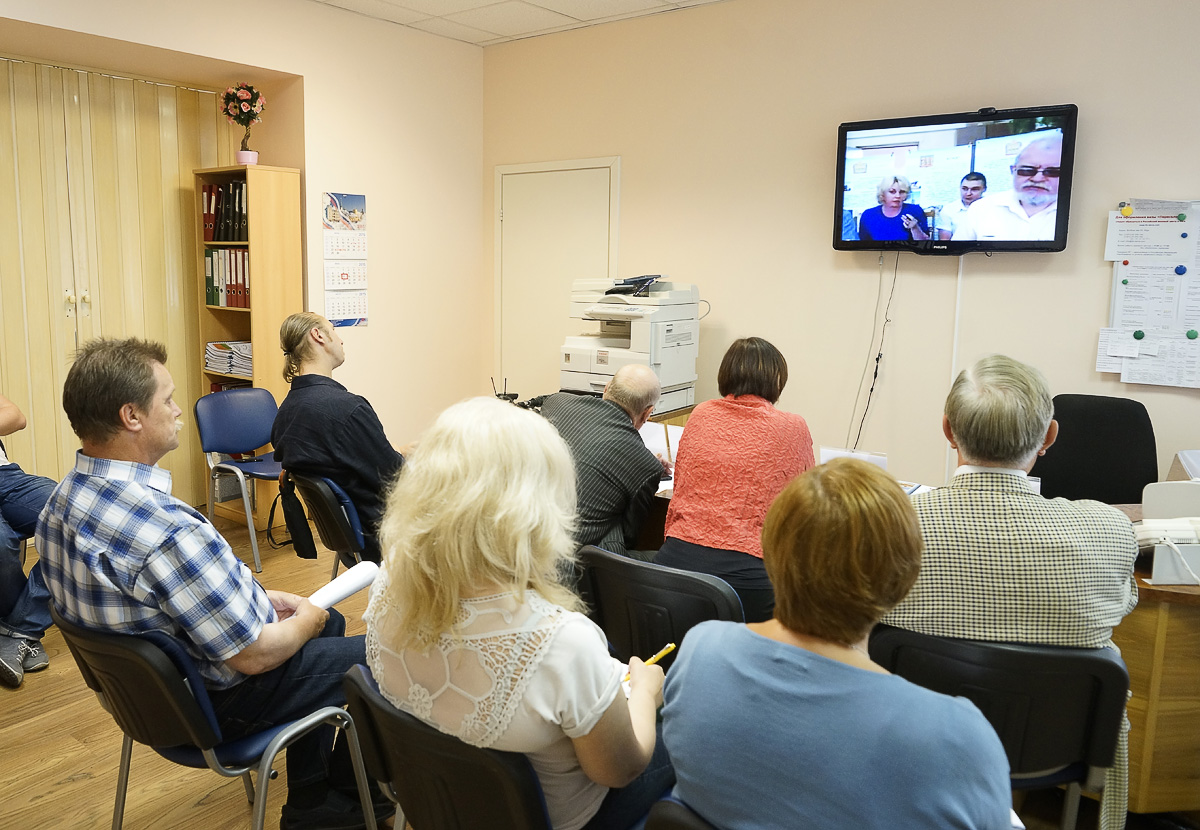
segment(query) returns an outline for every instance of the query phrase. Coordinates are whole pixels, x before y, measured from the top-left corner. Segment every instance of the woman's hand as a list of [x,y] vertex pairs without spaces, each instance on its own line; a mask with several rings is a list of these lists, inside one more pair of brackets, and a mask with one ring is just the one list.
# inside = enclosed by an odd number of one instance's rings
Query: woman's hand
[[662,691],[665,677],[663,670],[658,664],[647,665],[639,658],[635,656],[630,658],[629,665],[631,699],[634,694],[641,692],[650,695],[654,701],[656,709],[662,705]]
[[918,219],[914,216],[910,214],[904,214],[902,217],[902,223],[905,229],[909,231],[911,237],[916,240],[928,240],[930,235],[921,229]]

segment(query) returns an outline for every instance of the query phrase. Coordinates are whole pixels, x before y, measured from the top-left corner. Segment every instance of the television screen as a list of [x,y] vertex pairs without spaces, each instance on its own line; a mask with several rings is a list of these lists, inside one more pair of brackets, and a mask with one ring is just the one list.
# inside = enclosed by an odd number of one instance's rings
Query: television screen
[[1066,244],[1078,108],[1073,103],[1055,106],[1001,110],[989,108],[974,112],[844,123],[839,126],[834,211],[833,247],[839,250],[907,250],[923,254],[960,254],[975,251],[1062,251]]

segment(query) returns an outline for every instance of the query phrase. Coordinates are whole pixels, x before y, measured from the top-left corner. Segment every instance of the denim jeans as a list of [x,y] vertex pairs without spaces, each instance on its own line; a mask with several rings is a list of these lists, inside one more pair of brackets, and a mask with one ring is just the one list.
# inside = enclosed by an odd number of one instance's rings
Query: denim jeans
[[651,760],[641,775],[631,783],[623,788],[610,790],[596,813],[582,830],[626,830],[640,824],[654,803],[670,792],[675,783],[675,774],[662,739],[662,726],[660,721],[656,728],[656,744]]
[[20,562],[20,549],[22,540],[34,534],[37,518],[57,484],[51,479],[24,473],[17,464],[0,465],[0,635],[19,635],[39,640],[51,623],[48,606],[49,594],[37,563],[26,578]]
[[[274,725],[297,719],[327,705],[341,706],[346,703],[342,683],[345,673],[355,664],[365,664],[365,636],[344,637],[345,619],[333,609],[319,637],[309,641],[293,657],[277,668],[261,674],[248,676],[231,689],[208,692],[225,741],[257,732]],[[330,762],[335,727],[322,725],[287,747],[286,758],[289,792],[331,778],[353,781],[353,770],[330,770]],[[338,753],[337,760],[349,762],[349,754]]]

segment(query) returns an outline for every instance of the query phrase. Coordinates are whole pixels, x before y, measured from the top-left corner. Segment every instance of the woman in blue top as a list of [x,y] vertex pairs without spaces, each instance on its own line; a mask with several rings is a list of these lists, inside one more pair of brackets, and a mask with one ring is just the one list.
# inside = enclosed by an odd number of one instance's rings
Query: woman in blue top
[[930,239],[928,223],[924,210],[918,205],[905,203],[911,191],[911,184],[906,177],[895,175],[888,175],[883,178],[877,187],[877,198],[879,206],[862,211],[859,222],[859,239],[867,241],[925,240]]
[[663,736],[678,778],[673,794],[721,830],[794,830],[798,828],[958,828],[962,830],[1008,830],[1011,826],[1009,765],[993,728],[971,702],[926,690],[889,673],[870,660],[865,645],[872,626],[907,593],[916,578],[923,544],[917,517],[899,484],[878,467],[858,460],[839,459],[800,474],[778,496],[768,511],[762,533],[764,563],[775,589],[774,618],[762,623],[705,622],[690,630],[666,679]]

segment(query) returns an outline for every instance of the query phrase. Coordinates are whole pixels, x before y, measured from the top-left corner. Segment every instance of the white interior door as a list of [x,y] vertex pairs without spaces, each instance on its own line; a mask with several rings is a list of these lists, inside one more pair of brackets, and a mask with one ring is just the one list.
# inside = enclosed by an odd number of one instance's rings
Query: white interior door
[[567,318],[571,285],[576,278],[606,279],[616,276],[617,220],[619,157],[575,161],[497,167],[496,388],[507,382],[507,388],[523,399],[559,390],[559,351],[565,336],[596,328],[593,323]]

